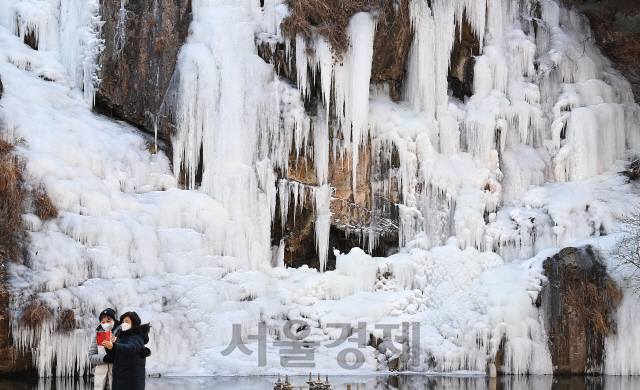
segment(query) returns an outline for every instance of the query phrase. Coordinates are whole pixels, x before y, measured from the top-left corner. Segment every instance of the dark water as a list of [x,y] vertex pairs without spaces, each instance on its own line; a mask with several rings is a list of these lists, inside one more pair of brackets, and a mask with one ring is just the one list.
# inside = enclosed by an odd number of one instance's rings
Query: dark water
[[[396,375],[392,376],[356,376],[352,377],[338,376],[329,378],[334,390],[397,390],[420,389],[443,389],[456,390],[460,389],[481,390],[618,390],[640,390],[640,377],[621,377],[611,376],[589,377],[563,377],[541,376],[502,377],[495,380],[479,376],[466,377],[452,376],[405,375]],[[147,390],[196,390],[205,389],[228,390],[272,390],[276,379],[272,377],[232,377],[192,378],[147,378]],[[2,378],[0,382],[0,390],[18,389],[29,390],[93,390],[91,378],[44,378],[16,379]],[[306,386],[306,377],[294,377],[291,382],[295,386]]]

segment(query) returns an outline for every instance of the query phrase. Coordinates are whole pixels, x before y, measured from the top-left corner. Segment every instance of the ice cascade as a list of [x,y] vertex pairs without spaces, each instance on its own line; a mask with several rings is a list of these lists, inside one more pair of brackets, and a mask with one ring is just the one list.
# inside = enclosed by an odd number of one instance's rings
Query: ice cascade
[[[28,194],[46,193],[59,211],[57,219],[41,220],[30,205],[23,217],[31,238],[25,263],[7,265],[11,286],[12,333],[18,349],[31,349],[40,376],[81,374],[89,368],[86,353],[98,312],[105,307],[137,311],[152,327],[148,373],[202,375],[241,375],[282,372],[281,354],[273,343],[283,339],[288,320],[305,321],[309,342],[317,342],[315,364],[329,371],[341,370],[340,350],[355,346],[347,339],[340,348],[328,347],[341,340],[340,325],[365,335],[360,372],[389,370],[393,361],[403,369],[421,371],[484,370],[496,357],[504,339],[503,368],[507,373],[551,373],[553,369],[539,310],[534,304],[544,279],[542,263],[555,249],[608,235],[616,230],[613,215],[639,199],[632,185],[616,174],[627,151],[637,152],[638,112],[629,85],[593,45],[587,19],[551,0],[410,0],[408,9],[413,36],[399,101],[391,99],[389,84],[370,82],[379,17],[376,13],[353,14],[346,30],[350,45],[338,62],[327,39],[316,32],[284,37],[279,24],[289,13],[286,0],[194,0],[189,37],[181,49],[165,105],[176,111],[172,158],[149,151],[152,140],[131,127],[89,111],[97,85],[97,55],[102,48],[98,1],[0,1],[0,74],[5,89],[0,105],[1,137],[10,142],[24,138],[15,151],[24,162]],[[371,197],[371,225],[357,227],[369,246],[342,253],[330,247],[336,198],[331,175],[337,163],[349,169],[353,198]],[[313,208],[312,228],[319,267],[284,268],[285,241],[272,243],[273,224],[306,206]],[[452,51],[465,23],[480,44],[472,66],[471,96],[453,97],[447,82]],[[286,47],[284,61],[295,62],[296,80],[288,80],[257,53],[260,44]],[[27,305],[47,306],[52,315],[41,327],[27,327],[19,321]],[[398,245],[384,257],[370,256],[383,234],[397,233]],[[312,159],[313,185],[289,177],[290,169]],[[369,194],[358,194],[357,182],[365,155],[370,156]],[[640,374],[640,367],[609,357],[608,373]],[[627,297],[619,314],[621,324],[635,339],[631,302]],[[57,322],[63,312],[73,309],[78,328],[63,332]],[[234,339],[233,328],[248,349],[223,353]],[[606,341],[610,349],[629,343],[620,335]],[[266,353],[266,364],[257,366],[257,356]],[[401,361],[403,349],[416,359]],[[254,340],[261,331],[268,346]],[[335,270],[328,266],[332,252],[336,260]],[[35,42],[36,51],[22,43]]]

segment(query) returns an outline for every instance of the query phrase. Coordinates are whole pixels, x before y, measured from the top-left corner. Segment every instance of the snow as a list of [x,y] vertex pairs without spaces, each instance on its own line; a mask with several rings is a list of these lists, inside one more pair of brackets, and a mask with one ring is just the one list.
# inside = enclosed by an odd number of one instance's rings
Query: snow
[[[67,375],[89,368],[85,355],[98,312],[109,305],[119,311],[136,310],[152,327],[148,373],[167,375],[241,375],[309,372],[307,367],[283,367],[280,343],[288,320],[308,323],[306,341],[318,343],[314,351],[315,372],[344,372],[338,359],[349,347],[362,353],[361,361],[349,354],[347,364],[362,363],[352,374],[385,371],[403,348],[415,358],[404,369],[420,372],[483,372],[504,338],[503,367],[509,373],[549,374],[553,370],[540,310],[533,304],[544,282],[542,262],[564,246],[591,244],[605,249],[615,244],[616,215],[638,203],[638,187],[617,173],[639,150],[637,107],[628,84],[592,44],[587,20],[551,1],[542,0],[536,35],[532,26],[534,2],[501,0],[409,1],[413,33],[402,100],[393,102],[385,85],[369,85],[377,16],[366,13],[354,14],[347,29],[351,44],[341,63],[334,62],[328,41],[319,35],[295,37],[295,46],[279,32],[279,23],[288,11],[282,0],[230,0],[194,1],[189,37],[179,53],[173,93],[165,103],[175,109],[177,125],[171,162],[163,152],[150,153],[154,140],[130,126],[90,112],[97,80],[97,59],[103,39],[120,37],[100,37],[99,2],[2,0],[0,8],[0,74],[5,89],[0,105],[1,137],[8,141],[24,138],[16,153],[25,161],[26,189],[46,192],[60,213],[56,219],[41,221],[30,205],[23,217],[30,239],[27,262],[8,265],[12,289],[13,336],[19,348],[32,348],[39,375]],[[336,255],[336,270],[327,270],[331,213],[330,160],[351,159],[354,192],[359,152],[370,147],[374,165],[393,167],[370,183],[375,194],[398,202],[398,252],[387,257],[373,257],[360,247]],[[281,219],[309,204],[315,209],[315,243],[320,259],[319,269],[284,267],[284,244],[271,246],[271,230],[278,201]],[[640,335],[632,286],[625,286],[625,297],[617,313],[619,332],[607,338],[606,365],[608,374],[640,374],[633,345]],[[462,101],[449,95],[446,81],[450,55],[463,14],[480,40],[480,53],[475,62],[474,94]],[[284,42],[297,65],[297,81],[281,79],[257,54],[256,42]],[[19,325],[18,318],[26,303],[34,297],[54,310],[54,319],[36,331]],[[307,156],[313,157],[317,187],[276,175]],[[337,323],[368,338],[382,338],[391,325],[393,338],[373,347],[348,338],[338,347],[327,346],[341,339]],[[55,317],[72,308],[80,327],[70,333],[58,332]],[[223,353],[233,339],[233,324],[240,325],[241,339],[253,353]],[[305,113],[305,103],[316,79],[322,82],[316,116]],[[23,37],[33,31],[38,42],[37,52],[23,44]],[[369,253],[379,237],[373,228],[368,233]],[[265,340],[250,338],[260,332],[266,326]],[[202,161],[202,183],[194,180]],[[623,280],[608,259],[613,277]],[[264,365],[257,364],[260,353],[267,357]]]
[[104,22],[100,21],[99,4],[97,0],[82,1],[76,0],[53,0],[23,1],[5,0],[0,5],[0,23],[7,28],[11,29],[18,37],[26,37],[33,34],[38,50],[55,52],[55,56],[65,68],[71,83],[84,92],[84,98],[87,104],[92,105],[95,92],[101,81],[97,74],[99,69],[97,63],[98,55],[104,48],[103,44],[104,40],[100,38],[101,28]]

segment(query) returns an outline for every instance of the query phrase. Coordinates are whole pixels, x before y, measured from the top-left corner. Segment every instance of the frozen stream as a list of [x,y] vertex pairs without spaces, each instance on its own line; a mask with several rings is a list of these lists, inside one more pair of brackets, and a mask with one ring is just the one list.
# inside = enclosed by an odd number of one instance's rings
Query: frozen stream
[[[395,375],[393,376],[373,376],[331,377],[332,389],[346,390],[349,384],[353,390],[430,389],[474,389],[545,390],[549,389],[560,390],[640,389],[640,377],[603,376],[587,377],[578,376],[572,377],[558,377],[537,375],[525,376],[506,376],[493,381],[483,376],[440,376],[418,375]],[[147,378],[147,388],[151,390],[159,390],[180,388],[185,390],[206,389],[229,390],[271,390],[276,379],[272,377],[184,377],[182,378]],[[17,389],[33,390],[38,389],[72,390],[91,389],[91,378],[31,378],[29,379],[0,379],[0,390]],[[295,385],[303,385],[307,378],[303,377],[295,377],[291,383]]]

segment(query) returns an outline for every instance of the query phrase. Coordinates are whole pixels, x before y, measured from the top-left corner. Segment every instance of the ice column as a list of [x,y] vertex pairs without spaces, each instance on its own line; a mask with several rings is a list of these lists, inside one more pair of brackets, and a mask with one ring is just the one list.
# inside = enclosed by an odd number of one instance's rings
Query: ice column
[[251,269],[270,258],[270,226],[275,200],[275,176],[266,174],[272,167],[271,157],[280,156],[281,152],[262,148],[270,133],[278,133],[280,129],[279,91],[272,67],[257,57],[251,16],[255,11],[256,3],[248,0],[237,2],[220,1],[194,2],[194,19],[191,26],[191,33],[181,51],[179,61],[180,82],[177,105],[178,111],[178,133],[174,138],[174,167],[176,176],[184,169],[191,187],[195,185],[195,176],[202,156],[202,190],[224,205],[231,219],[226,236],[231,241],[217,244],[225,248],[225,254],[236,256],[241,263],[248,262]]
[[60,4],[60,53],[63,64],[69,73],[76,86],[83,90],[85,100],[89,105],[93,105],[93,101],[96,90],[101,80],[97,77],[98,65],[98,56],[104,48],[103,41],[101,37],[101,28],[104,22],[100,20],[100,3],[95,0],[86,1],[72,0],[62,0]]
[[341,129],[345,140],[352,140],[353,165],[352,169],[353,175],[353,192],[356,193],[356,178],[360,144],[368,139],[369,89],[369,84],[371,73],[375,27],[375,22],[369,13],[358,13],[352,17],[347,29],[351,44],[351,48],[345,56],[343,64],[334,66],[334,86],[336,115],[340,119]]
[[100,19],[100,5],[97,0],[21,1],[8,0],[0,4],[0,23],[22,38],[32,35],[38,50],[58,52],[60,61],[67,71],[74,86],[83,90],[85,101],[92,106],[95,92],[100,83],[97,73],[98,67],[98,55],[104,49],[103,41],[100,36],[103,23]]
[[320,262],[320,272],[325,271],[329,247],[329,237],[331,221],[330,200],[330,188],[328,184],[324,184],[316,189],[315,202],[317,215],[315,225],[316,248],[317,250]]

